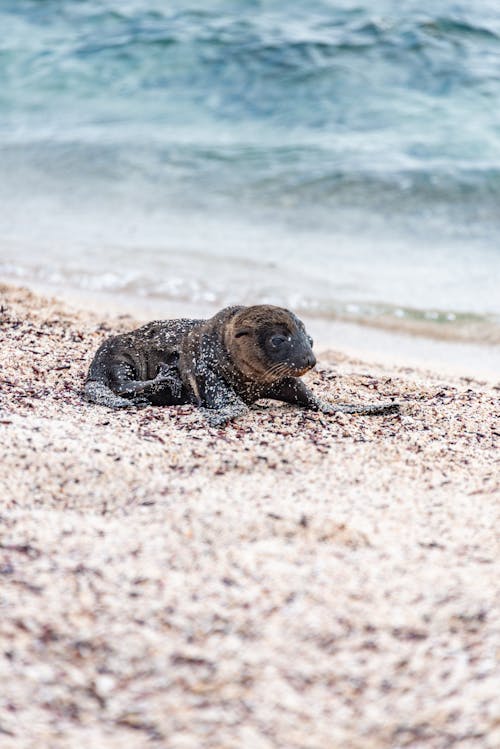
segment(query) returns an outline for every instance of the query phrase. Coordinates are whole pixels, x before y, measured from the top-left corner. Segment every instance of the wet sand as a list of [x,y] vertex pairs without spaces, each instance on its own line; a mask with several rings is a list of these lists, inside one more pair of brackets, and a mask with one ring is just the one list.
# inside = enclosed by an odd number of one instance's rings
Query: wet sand
[[466,377],[435,374],[408,367],[374,364],[330,351],[306,380],[321,396],[344,402],[396,399],[404,403],[401,415],[387,417],[325,416],[267,402],[236,424],[221,430],[208,428],[190,406],[115,413],[83,402],[81,392],[85,371],[96,347],[106,335],[136,326],[129,316],[111,318],[13,287],[0,288],[0,443],[0,518],[1,640],[0,741],[1,748],[162,747],[169,749],[371,749],[401,747],[497,749],[500,744],[500,418],[500,386]]

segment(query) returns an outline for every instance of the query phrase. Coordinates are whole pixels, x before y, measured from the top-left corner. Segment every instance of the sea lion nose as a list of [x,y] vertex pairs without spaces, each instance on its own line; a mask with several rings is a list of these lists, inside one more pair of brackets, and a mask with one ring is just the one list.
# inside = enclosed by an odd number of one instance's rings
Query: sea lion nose
[[312,351],[307,355],[306,360],[307,365],[311,368],[313,368],[316,364],[316,359],[314,354]]

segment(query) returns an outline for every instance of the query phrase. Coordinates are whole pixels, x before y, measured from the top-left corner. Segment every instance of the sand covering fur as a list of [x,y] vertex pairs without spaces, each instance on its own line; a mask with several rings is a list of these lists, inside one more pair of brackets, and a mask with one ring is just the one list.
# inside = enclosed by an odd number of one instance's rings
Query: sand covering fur
[[500,536],[499,389],[474,381],[373,365],[329,353],[305,380],[323,397],[353,402],[395,397],[405,404],[399,417],[324,416],[269,402],[225,430],[209,429],[191,406],[112,412],[81,400],[82,382],[90,359],[104,336],[136,326],[130,317],[104,321],[96,314],[79,312],[24,290],[1,286],[0,353],[0,643],[0,745],[4,748],[102,749],[156,746],[168,749],[363,749],[401,747],[498,749],[500,745]]

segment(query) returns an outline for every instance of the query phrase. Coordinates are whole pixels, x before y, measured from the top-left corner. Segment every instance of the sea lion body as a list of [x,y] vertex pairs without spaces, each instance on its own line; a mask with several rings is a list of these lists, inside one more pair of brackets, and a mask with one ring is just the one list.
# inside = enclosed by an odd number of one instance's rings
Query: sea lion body
[[211,425],[221,425],[247,412],[250,405],[261,398],[270,398],[329,413],[339,410],[351,413],[386,413],[395,409],[394,404],[368,406],[335,406],[320,400],[305,385],[299,377],[314,366],[316,362],[312,349],[312,340],[307,334],[303,324],[291,311],[270,305],[258,305],[249,307],[227,307],[208,320],[181,319],[152,322],[136,330],[107,339],[97,351],[91,364],[85,386],[87,400],[114,408],[148,405],[175,405],[190,403],[199,406]]

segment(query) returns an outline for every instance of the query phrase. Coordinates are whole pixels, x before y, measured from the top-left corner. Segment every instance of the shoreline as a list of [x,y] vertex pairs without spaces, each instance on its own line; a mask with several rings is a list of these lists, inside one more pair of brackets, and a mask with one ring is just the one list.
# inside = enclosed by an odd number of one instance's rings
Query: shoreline
[[437,749],[459,744],[470,749],[496,749],[500,744],[498,670],[500,603],[500,488],[498,465],[500,438],[500,392],[485,382],[370,362],[330,351],[304,379],[319,396],[333,401],[365,403],[397,399],[402,413],[382,417],[325,415],[269,401],[257,404],[245,417],[223,429],[208,428],[193,406],[134,409],[116,412],[83,401],[82,387],[88,364],[103,338],[136,325],[131,316],[106,317],[100,309],[81,309],[21,288],[1,287],[0,392],[0,498],[0,574],[2,583],[0,728],[2,749],[64,749],[166,746],[173,749],[282,749],[422,747]]
[[[500,345],[447,340],[406,332],[399,332],[374,325],[323,319],[309,315],[301,315],[315,341],[315,347],[319,354],[327,352],[340,351],[347,356],[380,363],[386,366],[411,367],[446,375],[468,377],[496,384],[500,381]],[[98,311],[105,318],[127,314],[141,323],[164,317],[204,317],[213,315],[220,308],[214,304],[141,297],[130,295],[86,290],[33,281],[20,282],[0,276],[0,283],[13,288],[28,288],[37,293],[53,296],[63,301],[76,310],[88,308]]]

